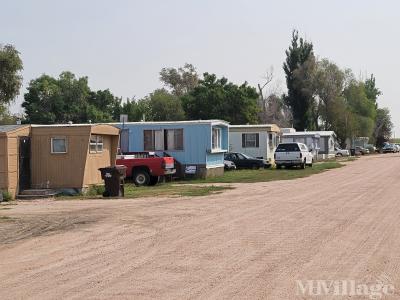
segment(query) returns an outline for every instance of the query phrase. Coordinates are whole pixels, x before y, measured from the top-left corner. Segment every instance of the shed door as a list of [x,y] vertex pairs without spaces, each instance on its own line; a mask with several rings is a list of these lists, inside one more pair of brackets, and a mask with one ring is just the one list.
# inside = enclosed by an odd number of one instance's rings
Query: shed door
[[21,191],[30,188],[31,182],[30,158],[31,150],[31,142],[30,137],[20,137],[19,142],[19,190]]

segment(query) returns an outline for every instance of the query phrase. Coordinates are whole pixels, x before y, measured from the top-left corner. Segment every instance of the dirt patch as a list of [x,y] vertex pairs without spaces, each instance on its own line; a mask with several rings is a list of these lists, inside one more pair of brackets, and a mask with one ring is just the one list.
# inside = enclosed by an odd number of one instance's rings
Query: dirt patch
[[20,217],[4,216],[0,216],[0,222],[2,222],[0,228],[0,244],[9,244],[24,239],[57,233],[77,229],[75,228],[91,225],[105,217],[91,213],[87,210],[71,214],[66,213],[68,212],[63,212],[55,214],[45,214],[25,215]]

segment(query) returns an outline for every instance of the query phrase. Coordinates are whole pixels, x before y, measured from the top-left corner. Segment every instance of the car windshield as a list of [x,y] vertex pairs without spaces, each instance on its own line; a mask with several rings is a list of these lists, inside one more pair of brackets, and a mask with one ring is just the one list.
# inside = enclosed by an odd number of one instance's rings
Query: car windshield
[[243,153],[236,153],[236,154],[239,160],[240,159],[251,159],[253,158]]
[[276,152],[293,152],[300,151],[298,144],[294,143],[287,143],[285,144],[279,144],[279,145],[276,150]]

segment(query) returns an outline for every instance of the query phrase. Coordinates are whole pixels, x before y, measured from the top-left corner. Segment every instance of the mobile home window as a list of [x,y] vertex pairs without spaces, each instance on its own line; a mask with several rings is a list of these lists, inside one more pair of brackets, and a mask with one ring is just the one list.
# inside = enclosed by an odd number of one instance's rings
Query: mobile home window
[[90,140],[90,153],[101,153],[103,150],[103,137],[99,135],[91,135]]
[[160,151],[164,150],[163,147],[163,139],[162,130],[144,130],[144,151]]
[[246,133],[242,134],[242,148],[258,148],[259,146],[259,133]]
[[184,146],[183,145],[184,141],[183,140],[183,129],[167,129],[169,130],[164,130],[164,149],[167,150],[183,150]]
[[213,128],[212,131],[212,149],[221,149],[221,129],[219,128]]
[[64,137],[53,137],[55,138],[51,138],[51,153],[56,154],[62,154],[67,153],[67,139]]

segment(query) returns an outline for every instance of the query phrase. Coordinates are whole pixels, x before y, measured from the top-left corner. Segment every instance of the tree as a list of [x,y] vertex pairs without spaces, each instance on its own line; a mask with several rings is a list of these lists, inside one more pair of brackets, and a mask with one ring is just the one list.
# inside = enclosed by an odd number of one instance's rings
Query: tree
[[184,111],[182,107],[182,103],[180,98],[170,93],[164,89],[159,89],[151,93],[148,98],[149,102],[150,112],[150,117],[152,121],[175,121],[184,120],[185,116]]
[[315,59],[313,51],[313,44],[301,38],[299,39],[298,31],[294,30],[292,36],[291,46],[286,51],[286,60],[283,66],[286,76],[286,81],[288,90],[288,94],[284,97],[286,104],[292,109],[294,127],[298,130],[311,129],[315,129],[318,117],[315,116],[315,101],[312,94],[314,94],[312,80],[315,67]]
[[86,111],[86,119],[95,122],[110,122],[114,120],[118,120],[119,118],[121,107],[121,99],[115,96],[107,89],[105,90],[100,90],[95,92],[91,91],[88,96],[88,101]]
[[324,130],[332,130],[337,131],[337,120],[341,118],[341,116],[337,114],[336,106],[341,105],[344,100],[342,96],[344,85],[345,75],[343,71],[335,64],[326,59],[323,59],[317,63],[314,79],[315,92],[318,100],[318,114],[323,124]]
[[352,131],[352,137],[356,136],[361,137],[371,137],[375,126],[376,111],[376,107],[374,101],[368,98],[367,95],[364,83],[362,82],[352,82],[344,91],[344,95],[348,108],[352,114],[352,125],[351,123]]
[[260,119],[261,123],[266,124],[276,124],[280,127],[291,127],[292,123],[292,117],[290,109],[284,104],[283,98],[275,94],[271,94],[268,98],[263,101],[263,106],[260,115]]
[[136,101],[133,97],[133,99],[127,99],[127,101],[126,102],[122,104],[121,111],[122,114],[127,114],[128,116],[128,120],[134,122],[140,121],[144,121],[150,119],[151,121],[151,112],[150,108],[149,99],[147,98]]
[[109,90],[97,91],[91,91],[88,85],[88,77],[83,77],[77,78],[70,72],[63,72],[57,79],[47,75],[43,75],[29,82],[28,91],[24,96],[24,101],[22,105],[25,109],[27,122],[34,123],[50,124],[57,123],[67,123],[71,121],[74,123],[85,123],[89,121],[96,122],[108,122],[118,120],[121,100],[113,95]]
[[382,147],[384,143],[385,142],[389,141],[392,135],[393,125],[393,124],[391,120],[390,112],[388,108],[383,108],[381,109],[377,109],[376,122],[374,131],[374,135],[377,148],[378,147]]
[[248,86],[246,82],[239,86],[232,83],[223,77],[219,79],[213,74],[204,73],[204,79],[200,81],[198,86],[194,88],[192,92],[182,98],[183,107],[188,118],[191,119],[222,119],[234,124],[258,123],[258,113],[257,100],[259,96],[255,88]]
[[10,103],[18,96],[20,88],[22,84],[22,77],[20,73],[23,68],[23,64],[18,51],[11,45],[6,45],[4,46],[0,45],[0,106],[8,105]]
[[376,108],[377,106],[377,100],[378,96],[382,95],[382,93],[376,86],[376,80],[373,74],[372,73],[369,79],[365,80],[365,88],[366,96],[376,104]]
[[173,94],[179,97],[184,95],[190,92],[198,85],[199,81],[199,77],[197,73],[196,68],[191,64],[186,63],[184,66],[177,69],[175,68],[163,68],[160,72],[160,79],[163,84],[169,88],[170,88]]

